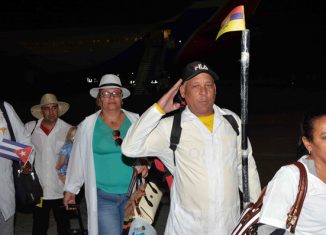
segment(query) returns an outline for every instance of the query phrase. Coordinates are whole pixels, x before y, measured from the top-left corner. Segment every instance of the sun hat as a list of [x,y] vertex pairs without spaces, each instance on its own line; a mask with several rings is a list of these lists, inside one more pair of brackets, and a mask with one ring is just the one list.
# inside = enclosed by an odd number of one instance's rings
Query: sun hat
[[35,118],[40,119],[43,117],[42,110],[41,112],[41,107],[48,104],[58,104],[58,115],[59,117],[66,113],[68,110],[70,106],[68,103],[60,101],[58,101],[56,96],[55,95],[50,93],[45,93],[41,98],[40,104],[32,106],[31,109],[31,113]]
[[99,90],[101,89],[112,88],[120,88],[122,91],[122,95],[123,93],[122,99],[126,98],[130,95],[130,91],[127,89],[123,87],[122,87],[120,78],[117,76],[112,74],[103,75],[100,81],[99,87],[92,88],[90,91],[90,95],[94,98],[97,98]]
[[185,81],[192,79],[192,78],[201,73],[205,73],[209,74],[213,77],[215,81],[219,80],[219,76],[206,64],[202,62],[198,61],[194,61],[186,65],[186,66],[183,71],[181,78]]

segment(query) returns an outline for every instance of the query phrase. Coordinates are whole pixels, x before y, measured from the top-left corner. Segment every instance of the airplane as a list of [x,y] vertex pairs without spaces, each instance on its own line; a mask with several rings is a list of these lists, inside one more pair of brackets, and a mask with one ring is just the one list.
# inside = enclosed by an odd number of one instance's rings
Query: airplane
[[[261,0],[243,1],[234,1],[195,1],[176,16],[161,22],[158,28],[145,35],[150,42],[147,41],[141,45],[142,49],[140,54],[133,53],[134,47],[131,47],[114,58],[109,60],[98,68],[99,71],[105,71],[109,66],[112,70],[116,69],[120,75],[124,69],[118,65],[125,65],[130,61],[134,65],[132,72],[128,71],[124,76],[128,80],[130,87],[134,86],[134,93],[137,95],[153,93],[159,93],[167,88],[173,79],[180,73],[180,69],[188,62],[195,60],[201,60],[209,62],[213,65],[219,62],[214,54],[219,50],[230,50],[233,46],[235,37],[225,36],[218,44],[215,40],[220,24],[231,10],[236,6],[243,4],[246,10],[245,15],[249,18],[253,16]],[[240,40],[238,40],[239,48],[238,52],[240,56]],[[227,53],[222,52],[223,59]],[[136,54],[135,58],[130,56]],[[138,58],[141,58],[140,62]],[[139,63],[134,62],[139,61]]]
[[139,95],[158,91],[167,87],[171,79],[177,75],[177,69],[189,61],[195,59],[203,59],[208,61],[211,55],[224,48],[229,48],[227,41],[222,39],[219,43],[215,43],[215,37],[222,21],[232,8],[241,4],[245,5],[246,17],[252,17],[260,1],[256,0],[246,1],[224,0],[206,1],[185,2],[180,8],[180,12],[174,16],[163,20],[149,22],[145,24],[119,25],[93,27],[57,28],[48,29],[0,31],[0,60],[4,67],[4,72],[10,76],[22,77],[24,87],[38,88],[46,86],[45,84],[69,87],[73,80],[83,78],[85,88],[98,82],[100,76],[108,72],[117,74]]

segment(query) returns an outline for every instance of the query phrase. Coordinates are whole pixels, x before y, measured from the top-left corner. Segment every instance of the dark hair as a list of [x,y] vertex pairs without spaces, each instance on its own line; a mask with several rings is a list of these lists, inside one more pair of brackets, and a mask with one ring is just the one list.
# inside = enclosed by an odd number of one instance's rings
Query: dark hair
[[100,92],[98,92],[98,94],[96,98],[96,108],[97,110],[101,109],[101,105],[100,101],[101,103],[100,98]]
[[301,135],[297,149],[297,156],[300,157],[304,155],[308,154],[308,150],[305,147],[302,141],[302,137],[308,138],[307,139],[307,140],[311,141],[313,140],[313,136],[314,122],[318,119],[324,116],[326,116],[326,109],[322,109],[317,111],[315,110],[307,112],[304,117],[300,127],[301,131]]

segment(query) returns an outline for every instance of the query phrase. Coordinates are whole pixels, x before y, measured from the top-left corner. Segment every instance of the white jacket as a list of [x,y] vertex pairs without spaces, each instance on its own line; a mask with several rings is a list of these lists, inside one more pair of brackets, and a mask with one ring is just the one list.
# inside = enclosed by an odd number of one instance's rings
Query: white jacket
[[[15,214],[15,192],[13,179],[12,166],[12,160],[0,157],[0,211],[3,215],[5,220],[6,220]],[[25,129],[24,125],[19,117],[13,108],[8,102],[4,102],[5,107],[17,142],[22,143],[27,145],[31,145],[30,136],[28,132]],[[4,118],[2,110],[0,110],[0,129],[1,127],[0,136],[0,141],[4,138],[10,139],[10,135],[9,133],[8,126]]]
[[[226,112],[234,116],[241,128],[239,116],[228,110],[223,111],[214,104],[214,125],[212,134],[207,128],[187,107],[182,113],[181,124],[182,130],[180,142],[175,153],[176,164],[174,167],[173,153],[169,146],[173,118],[169,117],[162,119],[162,114],[153,106],[144,113],[136,124],[131,127],[122,145],[122,150],[125,155],[134,157],[147,155],[148,156],[158,156],[171,172],[174,177],[174,181],[171,190],[171,207],[165,231],[165,235],[187,235],[191,234],[220,235],[229,235],[236,225],[240,215],[240,202],[238,188],[242,189],[241,183],[242,179],[241,150],[241,132],[238,137],[231,125],[222,115]],[[249,178],[250,200],[254,201],[258,198],[260,191],[259,177],[253,157],[250,143],[248,143],[249,153]]]
[[31,138],[31,140],[35,148],[35,153],[34,164],[36,172],[38,175],[41,185],[43,189],[43,199],[49,200],[54,199],[58,199],[63,198],[63,184],[58,177],[57,169],[55,168],[58,160],[60,150],[64,144],[66,137],[67,133],[70,129],[71,125],[59,118],[58,119],[54,127],[51,131],[49,135],[46,135],[42,129],[40,128],[43,118],[36,121],[31,121],[25,124],[26,129],[31,133],[33,131]]
[[[69,160],[65,184],[64,190],[76,194],[78,194],[81,187],[85,183],[85,196],[87,205],[88,221],[88,235],[98,235],[98,225],[97,194],[95,172],[93,154],[93,134],[96,121],[98,117],[100,111],[95,113],[85,118],[85,119],[78,127],[72,151]],[[122,109],[122,110],[126,115],[129,120],[133,123],[139,118],[139,115]]]

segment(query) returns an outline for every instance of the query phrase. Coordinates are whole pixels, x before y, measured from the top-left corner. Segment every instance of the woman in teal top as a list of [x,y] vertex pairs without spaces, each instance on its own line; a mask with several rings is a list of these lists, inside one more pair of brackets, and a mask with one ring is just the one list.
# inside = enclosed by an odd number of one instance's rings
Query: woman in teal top
[[[132,176],[133,172],[132,166],[134,165],[134,159],[122,155],[120,145],[115,140],[113,134],[115,130],[106,124],[102,118],[98,118],[95,125],[93,141],[94,162],[95,166],[97,188],[107,192],[118,194],[122,194],[128,191],[130,180]],[[129,119],[125,117],[119,129],[120,134],[120,138],[123,139],[131,125],[131,123]],[[107,136],[113,136],[113,138],[107,138]]]
[[[99,87],[90,89],[90,93],[92,97],[96,98],[96,105],[101,108],[97,113],[90,116],[84,120],[76,137],[74,146],[72,151],[74,156],[68,167],[67,182],[65,186],[65,196],[64,201],[65,205],[70,204],[75,202],[75,195],[82,182],[85,182],[85,195],[87,200],[89,234],[112,235],[120,235],[122,231],[125,205],[128,199],[127,195],[128,189],[133,173],[134,159],[124,156],[121,151],[121,146],[123,139],[132,123],[138,119],[139,115],[122,109],[122,100],[130,95],[130,91],[121,86],[121,82],[118,76],[110,74],[102,76]],[[147,166],[136,166],[137,171],[144,177],[148,174]],[[96,182],[96,191],[92,189],[94,188],[93,182]],[[96,202],[98,207],[94,208]],[[93,220],[96,216],[97,221]]]

